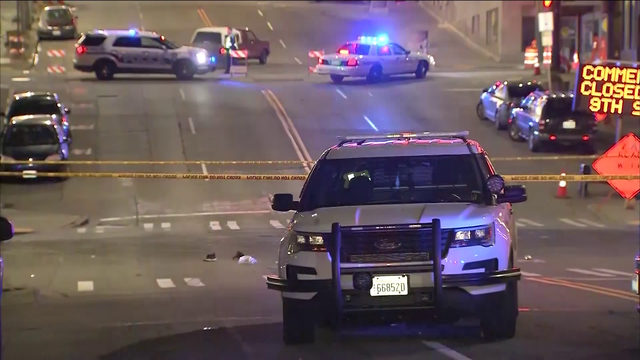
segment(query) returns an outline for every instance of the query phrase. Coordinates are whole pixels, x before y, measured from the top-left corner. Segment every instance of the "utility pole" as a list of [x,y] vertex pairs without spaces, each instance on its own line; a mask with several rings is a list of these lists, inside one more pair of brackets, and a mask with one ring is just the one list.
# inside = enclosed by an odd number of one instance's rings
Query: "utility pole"
[[553,13],[554,30],[552,34],[552,43],[551,66],[551,71],[554,73],[561,73],[561,51],[560,47],[561,43],[561,12],[561,1],[556,0],[552,2],[550,9]]

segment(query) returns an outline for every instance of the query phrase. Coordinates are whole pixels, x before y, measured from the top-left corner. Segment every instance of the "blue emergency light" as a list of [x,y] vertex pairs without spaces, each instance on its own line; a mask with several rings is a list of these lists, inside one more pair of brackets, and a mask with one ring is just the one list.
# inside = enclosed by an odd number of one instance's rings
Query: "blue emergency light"
[[375,37],[369,36],[361,36],[357,39],[361,42],[366,44],[379,45],[383,45],[389,42],[387,35],[380,35]]
[[137,30],[135,29],[131,29],[130,28],[129,33],[131,36],[135,36],[137,34]]

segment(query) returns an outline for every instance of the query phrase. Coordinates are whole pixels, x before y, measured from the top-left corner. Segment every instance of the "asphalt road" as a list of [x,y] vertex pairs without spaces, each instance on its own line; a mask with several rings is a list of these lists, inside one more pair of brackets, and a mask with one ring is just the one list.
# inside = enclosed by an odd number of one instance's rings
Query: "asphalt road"
[[[517,338],[498,344],[483,344],[473,324],[459,328],[406,328],[400,325],[382,329],[356,329],[340,337],[322,333],[315,346],[285,348],[281,343],[280,300],[265,287],[263,276],[274,273],[277,243],[289,216],[269,212],[269,195],[278,192],[299,193],[299,182],[254,182],[72,178],[59,184],[50,182],[1,184],[2,203],[22,209],[89,215],[92,222],[85,228],[47,231],[20,237],[2,246],[6,269],[2,312],[6,350],[2,359],[320,359],[408,359],[430,356],[435,359],[555,359],[638,358],[640,329],[630,285],[634,254],[638,251],[638,229],[616,219],[602,220],[575,199],[576,184],[568,185],[573,199],[555,200],[556,184],[528,184],[529,202],[515,205],[521,241],[518,257],[525,275],[520,284],[521,319]],[[500,161],[496,158],[532,156],[523,144],[514,143],[474,114],[481,89],[495,81],[527,76],[513,65],[498,65],[480,57],[443,29],[418,6],[409,2],[390,10],[389,16],[369,15],[367,5],[321,4],[282,2],[76,2],[80,29],[145,27],[178,42],[187,43],[196,28],[211,25],[247,26],[271,43],[272,53],[266,66],[250,63],[248,79],[223,79],[218,74],[187,83],[163,76],[120,76],[112,82],[99,82],[91,75],[72,71],[73,41],[42,42],[37,65],[27,74],[2,74],[2,102],[15,91],[44,90],[57,92],[72,110],[73,160],[312,160],[337,141],[336,136],[406,131],[467,131],[489,151],[499,172],[506,174],[552,174],[577,172],[581,160]],[[432,50],[438,64],[424,81],[401,77],[373,86],[356,81],[334,86],[327,79],[308,74],[308,50],[332,51],[353,36],[383,31],[405,43],[414,30],[430,30]],[[302,166],[241,165],[219,166],[197,164],[154,166],[73,166],[74,171],[303,174]],[[238,251],[254,256],[258,264],[242,266],[230,258]],[[201,261],[211,251],[219,256],[215,264]],[[572,154],[569,150],[535,156]]]
[[[580,163],[591,160],[536,161],[499,161],[501,157],[533,156],[522,144],[511,142],[504,133],[498,133],[490,123],[479,121],[474,111],[482,88],[498,79],[527,75],[513,66],[495,64],[462,45],[458,38],[437,26],[425,11],[410,2],[392,8],[387,16],[369,14],[367,5],[323,4],[276,2],[209,3],[195,2],[76,2],[80,29],[141,27],[161,33],[177,42],[188,42],[195,29],[209,23],[215,25],[249,26],[259,37],[270,41],[272,52],[267,65],[249,64],[249,79],[220,79],[219,75],[189,82],[179,82],[169,76],[121,76],[111,82],[98,82],[92,75],[75,72],[72,68],[74,40],[42,42],[38,63],[30,74],[16,76],[5,91],[45,90],[58,92],[71,109],[74,140],[72,160],[312,160],[337,141],[337,136],[417,130],[446,131],[466,130],[488,150],[498,170],[504,174],[553,174],[578,172]],[[301,183],[103,179],[71,179],[63,183],[13,184],[2,186],[3,203],[22,209],[61,212],[77,215],[89,215],[93,225],[141,225],[146,217],[161,219],[158,215],[199,214],[202,224],[217,220],[211,216],[269,211],[269,195],[280,191],[298,193]],[[306,57],[309,50],[332,49],[355,35],[382,31],[406,44],[415,30],[429,30],[433,52],[438,64],[426,80],[418,81],[410,77],[398,78],[373,86],[356,81],[337,86],[316,75],[308,75]],[[584,227],[597,228],[629,226],[622,222],[604,222],[584,207],[569,200],[555,200],[557,183],[528,183],[530,201],[515,207],[523,227]],[[235,165],[216,166],[191,165],[135,166],[75,166],[73,171],[140,171],[206,173],[305,173],[301,166]],[[575,197],[578,184],[569,184],[569,191]],[[568,150],[559,154],[576,154]]]
[[[521,230],[520,235],[519,264],[526,273],[519,286],[521,314],[516,338],[495,344],[485,343],[480,339],[476,323],[468,321],[454,327],[414,326],[397,325],[377,328],[350,328],[339,336],[321,332],[315,345],[286,348],[281,341],[281,310],[278,294],[266,289],[263,276],[274,273],[277,245],[281,231],[246,231],[201,235],[183,232],[151,235],[141,231],[124,230],[116,233],[74,235],[58,234],[39,239],[19,238],[3,246],[6,270],[2,314],[4,325],[5,359],[221,359],[319,359],[329,357],[337,359],[415,359],[430,356],[435,359],[603,359],[633,359],[640,352],[638,315],[635,311],[636,297],[629,294],[634,252],[638,250],[638,232],[615,231],[599,234],[584,230],[561,231]],[[241,265],[231,258],[238,251],[253,256],[258,262],[252,265]],[[214,263],[202,262],[205,255],[214,251],[219,259]],[[578,270],[593,271],[591,275],[577,273]]]

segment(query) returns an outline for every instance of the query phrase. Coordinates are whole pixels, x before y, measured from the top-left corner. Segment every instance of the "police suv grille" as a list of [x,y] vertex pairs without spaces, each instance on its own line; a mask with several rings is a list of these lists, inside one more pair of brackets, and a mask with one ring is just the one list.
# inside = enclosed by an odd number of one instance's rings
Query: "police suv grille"
[[[341,262],[346,263],[375,263],[398,262],[430,261],[434,258],[431,254],[433,238],[431,228],[423,228],[417,230],[387,231],[353,232],[343,231],[342,236]],[[442,257],[445,258],[450,244],[449,237],[453,234],[451,230],[443,230],[441,238]],[[381,249],[376,244],[380,245],[382,243],[394,243],[394,249]]]

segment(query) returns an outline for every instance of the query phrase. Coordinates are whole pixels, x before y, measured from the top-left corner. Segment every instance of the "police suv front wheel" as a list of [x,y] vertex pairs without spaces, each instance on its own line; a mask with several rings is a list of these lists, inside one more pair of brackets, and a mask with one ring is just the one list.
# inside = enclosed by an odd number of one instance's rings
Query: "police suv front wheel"
[[176,77],[180,80],[192,80],[195,74],[195,71],[191,62],[187,61],[179,61],[175,66],[174,70]]
[[344,76],[340,75],[330,75],[331,80],[335,83],[340,83],[344,80]]
[[283,313],[283,340],[285,344],[289,345],[314,343],[315,339],[315,329],[314,310],[309,301],[293,299],[282,297]]
[[427,62],[423,60],[424,61],[420,61],[417,68],[415,73],[415,77],[418,79],[422,79],[425,78],[428,71],[428,67],[429,67]]

